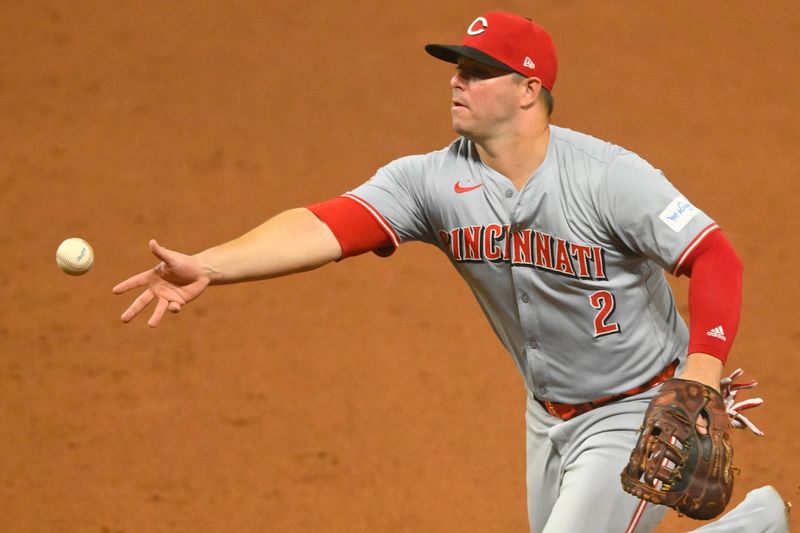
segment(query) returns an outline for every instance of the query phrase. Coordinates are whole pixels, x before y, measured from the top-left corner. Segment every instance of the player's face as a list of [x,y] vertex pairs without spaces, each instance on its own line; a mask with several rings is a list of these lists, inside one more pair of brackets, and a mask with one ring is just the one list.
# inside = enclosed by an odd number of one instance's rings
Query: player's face
[[457,133],[477,141],[490,138],[512,123],[512,119],[519,108],[520,84],[509,71],[500,69],[463,57],[458,60],[455,74],[451,79],[452,97],[451,112],[453,129]]

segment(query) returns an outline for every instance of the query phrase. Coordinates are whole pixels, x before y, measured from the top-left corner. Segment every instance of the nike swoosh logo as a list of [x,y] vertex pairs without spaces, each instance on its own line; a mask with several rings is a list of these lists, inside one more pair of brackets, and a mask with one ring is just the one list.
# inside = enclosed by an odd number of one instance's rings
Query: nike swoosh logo
[[460,186],[460,182],[456,182],[454,188],[455,192],[461,194],[459,193],[463,193],[471,191],[481,187],[482,183],[473,186],[465,187]]

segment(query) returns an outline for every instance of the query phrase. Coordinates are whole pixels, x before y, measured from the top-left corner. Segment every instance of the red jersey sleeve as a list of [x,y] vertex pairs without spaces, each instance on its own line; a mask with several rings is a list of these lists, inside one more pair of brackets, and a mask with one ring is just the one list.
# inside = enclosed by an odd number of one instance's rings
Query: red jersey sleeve
[[330,228],[342,248],[342,259],[372,251],[378,255],[384,257],[391,255],[399,244],[399,240],[388,222],[373,208],[363,200],[351,195],[346,195],[305,207],[311,211]]
[[722,232],[717,230],[709,232],[701,241],[695,243],[682,262],[676,269],[676,275],[686,274],[690,277],[689,290],[690,335],[688,353],[700,352],[707,353],[725,362],[738,329],[740,316],[743,269],[742,263],[731,244]]

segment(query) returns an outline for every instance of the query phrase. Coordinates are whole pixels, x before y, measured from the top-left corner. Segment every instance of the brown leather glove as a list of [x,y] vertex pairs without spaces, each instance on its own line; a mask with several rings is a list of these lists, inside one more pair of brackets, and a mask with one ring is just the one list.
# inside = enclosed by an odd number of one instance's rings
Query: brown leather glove
[[[638,442],[632,453],[628,464],[621,474],[622,486],[625,491],[649,502],[674,508],[682,514],[695,519],[710,519],[720,515],[730,500],[733,484],[732,459],[733,454],[728,435],[730,424],[722,397],[714,389],[694,381],[673,378],[666,381],[647,409]],[[699,415],[707,421],[707,435],[700,435],[695,427]]]

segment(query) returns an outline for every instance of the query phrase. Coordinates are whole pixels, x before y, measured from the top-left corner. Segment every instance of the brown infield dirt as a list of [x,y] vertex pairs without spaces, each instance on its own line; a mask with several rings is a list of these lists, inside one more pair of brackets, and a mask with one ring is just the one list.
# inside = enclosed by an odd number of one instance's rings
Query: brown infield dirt
[[[463,283],[436,249],[416,244],[405,245],[389,260],[366,255],[291,278],[216,288],[152,331],[141,317],[127,327],[117,319],[135,295],[112,296],[112,285],[155,264],[146,243],[151,238],[189,253],[235,237],[281,210],[331,198],[365,181],[381,165],[400,156],[438,149],[453,140],[448,111],[450,66],[427,57],[424,43],[457,41],[469,21],[489,7],[532,15],[552,32],[561,56],[554,122],[628,147],[659,166],[682,191],[721,224],[746,264],[743,319],[727,369],[746,368],[745,377],[758,378],[765,406],[750,412],[767,436],[735,432],[736,504],[753,488],[772,483],[786,497],[800,502],[797,399],[798,381],[798,230],[800,8],[798,2],[498,1],[379,2],[37,1],[5,5],[0,20],[0,236],[3,254],[0,276],[0,532],[153,532],[248,531],[293,532],[525,532],[523,382]],[[97,261],[90,274],[73,279],[55,268],[54,252],[61,239],[82,236],[94,245]],[[659,532],[685,531],[696,524],[671,513]],[[673,281],[681,311],[686,316],[686,280]]]

